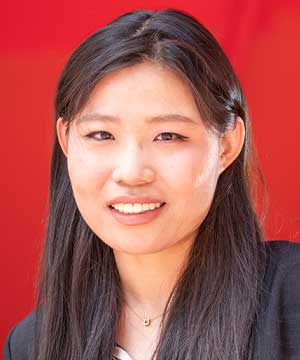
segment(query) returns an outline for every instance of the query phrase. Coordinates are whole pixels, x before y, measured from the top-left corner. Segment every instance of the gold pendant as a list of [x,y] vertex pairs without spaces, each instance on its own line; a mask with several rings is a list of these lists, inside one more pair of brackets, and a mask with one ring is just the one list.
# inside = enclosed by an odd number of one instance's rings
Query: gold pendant
[[144,326],[149,326],[150,324],[150,319],[148,318],[144,318],[143,322]]

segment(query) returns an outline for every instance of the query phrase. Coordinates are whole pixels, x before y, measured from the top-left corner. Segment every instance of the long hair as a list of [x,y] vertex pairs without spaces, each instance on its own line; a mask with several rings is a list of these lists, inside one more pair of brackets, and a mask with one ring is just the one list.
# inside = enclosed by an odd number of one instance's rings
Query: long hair
[[[256,322],[266,263],[266,244],[263,226],[266,214],[266,205],[260,217],[257,205],[262,198],[264,204],[267,199],[266,186],[254,147],[246,101],[239,81],[228,59],[212,34],[190,14],[174,9],[165,9],[160,11],[140,10],[126,13],[95,32],[77,47],[66,64],[59,79],[55,100],[55,121],[61,116],[67,126],[84,107],[93,89],[104,76],[112,71],[147,61],[167,66],[176,71],[189,85],[205,125],[222,136],[228,128],[235,123],[237,115],[242,118],[245,128],[245,140],[239,155],[219,176],[210,210],[201,224],[184,268],[167,302],[162,320],[162,329],[154,355],[157,360],[193,360],[197,359],[232,360],[250,359],[253,353]],[[74,198],[67,168],[67,160],[61,149],[55,131],[51,163],[47,226],[39,264],[36,300],[35,340],[32,355],[32,359],[45,360],[77,359],[83,360],[111,360],[122,301],[122,288],[112,249],[91,230],[82,217]]]

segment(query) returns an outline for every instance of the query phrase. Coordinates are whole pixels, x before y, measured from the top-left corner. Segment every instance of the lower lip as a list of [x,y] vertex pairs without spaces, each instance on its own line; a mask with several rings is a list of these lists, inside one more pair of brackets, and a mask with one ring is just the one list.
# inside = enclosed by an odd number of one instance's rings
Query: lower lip
[[119,223],[127,225],[140,225],[148,223],[154,220],[154,219],[160,215],[166,205],[167,204],[165,204],[161,206],[161,207],[141,213],[135,214],[129,214],[121,213],[117,210],[113,208],[108,207],[110,211],[113,216]]

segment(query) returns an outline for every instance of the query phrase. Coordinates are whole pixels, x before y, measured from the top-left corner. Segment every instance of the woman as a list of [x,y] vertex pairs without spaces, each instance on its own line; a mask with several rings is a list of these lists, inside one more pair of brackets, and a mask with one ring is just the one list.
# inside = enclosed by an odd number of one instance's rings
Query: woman
[[40,280],[36,309],[14,327],[6,338],[5,359],[85,359],[161,360],[172,359],[300,359],[300,293],[297,281],[300,274],[300,245],[285,241],[267,243],[264,236],[263,221],[259,219],[255,206],[258,179],[264,185],[252,141],[251,130],[245,99],[239,82],[226,56],[212,35],[193,17],[183,12],[171,9],[158,11],[136,11],[124,14],[89,37],[75,51],[64,68],[58,85],[55,104],[55,138],[52,157],[48,223],[40,271]]

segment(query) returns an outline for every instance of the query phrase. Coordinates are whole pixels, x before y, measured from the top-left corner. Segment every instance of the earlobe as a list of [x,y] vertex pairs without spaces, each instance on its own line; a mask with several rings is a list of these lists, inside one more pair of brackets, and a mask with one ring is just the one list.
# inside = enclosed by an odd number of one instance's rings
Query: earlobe
[[241,117],[237,116],[236,121],[234,128],[229,128],[221,138],[220,151],[220,173],[224,171],[238,156],[243,146],[245,138],[245,129],[244,122]]
[[58,140],[62,150],[66,157],[68,156],[68,142],[67,127],[67,123],[64,123],[62,117],[61,117],[57,119],[56,125],[56,129]]

